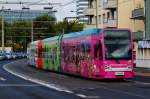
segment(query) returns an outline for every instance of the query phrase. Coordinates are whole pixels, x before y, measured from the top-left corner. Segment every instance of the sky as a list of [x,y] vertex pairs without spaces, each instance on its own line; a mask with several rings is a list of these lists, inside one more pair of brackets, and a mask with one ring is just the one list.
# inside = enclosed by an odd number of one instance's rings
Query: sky
[[[54,10],[57,10],[57,13],[55,14],[58,21],[64,20],[62,19],[65,17],[75,17],[76,15],[76,11],[75,13],[76,9],[76,5],[75,1],[77,0],[4,0],[0,0],[1,3],[1,1],[8,2],[38,2],[40,1],[41,3],[44,2],[42,3],[48,2],[55,3],[59,3],[63,6],[57,5],[52,5],[54,8]],[[3,5],[5,7],[3,8],[10,9],[8,8],[13,9],[22,9],[23,6],[28,7],[27,5],[4,5],[0,4],[0,9],[1,9]],[[33,5],[35,6],[30,6],[30,9],[37,10],[44,9],[42,8],[47,6],[45,6]],[[74,1],[73,3],[69,4],[67,4],[71,2]],[[70,12],[73,11],[75,12]]]

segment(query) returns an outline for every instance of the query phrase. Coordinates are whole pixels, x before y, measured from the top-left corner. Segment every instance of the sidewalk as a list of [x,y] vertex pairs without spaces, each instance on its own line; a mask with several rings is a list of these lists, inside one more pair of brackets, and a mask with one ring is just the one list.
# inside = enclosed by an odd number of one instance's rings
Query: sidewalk
[[150,68],[135,68],[135,75],[137,76],[141,76],[150,77]]

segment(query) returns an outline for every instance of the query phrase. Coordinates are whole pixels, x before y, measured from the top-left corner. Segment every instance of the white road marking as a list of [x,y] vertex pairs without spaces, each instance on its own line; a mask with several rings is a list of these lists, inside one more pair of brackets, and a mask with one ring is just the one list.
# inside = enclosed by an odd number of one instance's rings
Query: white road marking
[[13,62],[9,63],[3,66],[4,70],[5,70],[10,73],[16,76],[29,81],[42,85],[55,90],[58,91],[60,91],[72,94],[75,92],[69,90],[66,88],[64,88],[54,84],[51,84],[47,82],[37,79],[33,78],[30,77],[19,73],[15,73],[7,68],[5,67],[11,64],[15,63],[16,62]]
[[103,97],[95,96],[87,96],[86,99],[99,99]]
[[[4,66],[3,68],[8,72],[16,76],[29,81],[42,85],[48,87],[52,89],[54,89],[58,91],[65,91],[65,88],[60,87],[55,85],[56,84],[51,84],[47,82],[37,79],[32,78],[28,76],[18,73],[14,73],[14,72],[6,68],[6,66],[9,64],[5,65]],[[68,89],[67,91],[69,91]],[[11,64],[12,64],[12,63],[11,62]]]
[[[75,95],[82,98],[86,98],[86,99],[89,97],[83,94],[76,94],[72,91],[71,90],[67,90],[67,89],[54,84],[51,84],[47,82],[44,82],[44,81],[33,78],[30,77],[22,74],[16,73],[15,73],[7,68],[5,67],[11,64],[15,63],[16,62],[13,62],[9,63],[3,66],[3,69],[12,74],[25,80],[27,80],[41,85],[47,87],[51,89],[55,89],[54,90],[63,92]],[[11,85],[3,85],[6,86],[39,86],[37,85],[13,85],[9,84]]]
[[89,96],[82,94],[75,94],[78,96],[82,98],[89,99],[100,99],[102,97],[98,96]]
[[7,80],[3,77],[0,77],[1,82],[2,81],[3,81]]
[[[9,63],[3,66],[4,70],[5,70],[10,73],[16,76],[29,81],[42,85],[55,90],[58,91],[69,93],[73,94],[82,98],[94,97],[94,96],[87,96],[83,94],[75,94],[74,92],[67,89],[54,84],[51,84],[47,82],[45,82],[41,80],[35,79],[25,75],[19,73],[15,73],[7,68],[6,67],[6,66],[11,64],[16,62],[12,62],[10,63]],[[134,96],[143,98],[144,99],[148,99],[150,98],[142,95],[138,95],[133,93],[125,92],[120,90],[108,88],[107,87],[99,86],[99,88],[104,88],[102,89],[108,90],[113,92],[117,92],[125,94]],[[97,96],[95,96],[95,98],[97,98]]]
[[82,98],[87,98],[87,96],[82,94],[75,94],[78,96]]

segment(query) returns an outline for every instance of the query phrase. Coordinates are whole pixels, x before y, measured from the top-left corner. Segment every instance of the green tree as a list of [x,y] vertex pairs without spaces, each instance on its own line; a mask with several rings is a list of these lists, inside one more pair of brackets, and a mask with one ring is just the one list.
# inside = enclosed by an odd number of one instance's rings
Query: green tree
[[[43,16],[36,17],[36,18],[32,20],[34,21],[18,20],[10,22],[5,20],[4,26],[5,36],[5,46],[12,46],[14,49],[14,51],[25,51],[27,48],[27,44],[31,42],[31,37],[32,23],[33,25],[34,41],[37,40],[38,40],[39,36],[43,38],[42,39],[50,37],[61,34],[64,29],[64,33],[76,32],[79,31],[83,30],[83,24],[78,23],[77,21],[73,21],[69,22],[65,21],[65,20],[61,22],[56,22],[56,18],[47,15],[43,15]],[[1,26],[2,24],[0,23],[0,30],[2,26]],[[1,44],[1,40],[0,41],[0,46]],[[0,35],[0,39],[1,39],[1,35]],[[0,21],[1,23],[1,18]],[[1,34],[1,30],[0,33]]]
[[[21,51],[26,50],[27,44],[28,43],[32,40],[30,38],[31,32],[31,22],[26,21],[22,20],[17,20],[11,23],[5,22],[5,46],[12,46],[14,49],[14,51]],[[16,47],[15,48],[16,44],[22,46],[19,48],[20,47]],[[9,42],[10,41],[12,42]]]
[[55,29],[56,33],[61,33],[64,28],[64,31],[65,33],[76,32],[83,30],[83,24],[80,23],[76,21],[71,21],[69,22],[64,20],[63,22],[57,22],[55,25]]
[[[33,22],[33,26],[34,32],[36,37],[42,36],[40,37],[44,38],[51,37],[51,36],[56,35],[55,32],[55,27],[56,19],[53,17],[46,15],[42,16],[40,16],[34,19]],[[35,38],[37,39],[39,38]]]

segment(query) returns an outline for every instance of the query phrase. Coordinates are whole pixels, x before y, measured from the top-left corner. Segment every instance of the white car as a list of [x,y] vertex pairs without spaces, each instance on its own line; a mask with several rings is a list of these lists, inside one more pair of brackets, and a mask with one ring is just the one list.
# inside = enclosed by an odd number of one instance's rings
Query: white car
[[18,56],[14,53],[11,54],[12,58],[12,59],[16,59],[17,57]]
[[0,54],[0,60],[4,60],[5,59],[5,55],[1,53]]
[[11,53],[5,53],[6,60],[7,59],[12,59],[12,57]]

